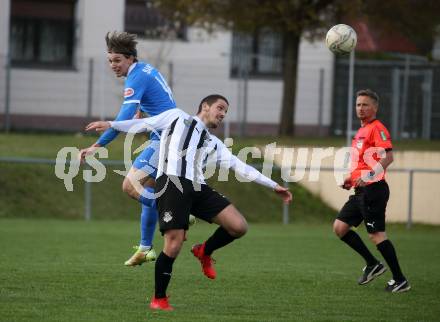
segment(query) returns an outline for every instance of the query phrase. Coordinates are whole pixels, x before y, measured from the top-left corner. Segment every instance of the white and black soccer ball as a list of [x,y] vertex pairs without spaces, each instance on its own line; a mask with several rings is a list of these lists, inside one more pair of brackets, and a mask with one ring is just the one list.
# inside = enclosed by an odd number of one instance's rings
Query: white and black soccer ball
[[326,38],[326,45],[332,53],[343,55],[348,54],[356,47],[357,41],[357,35],[354,29],[348,25],[344,24],[337,24],[330,29],[327,33]]

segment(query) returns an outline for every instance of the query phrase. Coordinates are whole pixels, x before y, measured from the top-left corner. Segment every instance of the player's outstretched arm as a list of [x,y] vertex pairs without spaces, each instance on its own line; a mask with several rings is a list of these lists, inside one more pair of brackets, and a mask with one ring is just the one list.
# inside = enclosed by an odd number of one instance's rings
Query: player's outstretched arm
[[253,167],[248,165],[242,161],[230,152],[226,147],[218,138],[214,137],[217,144],[218,149],[217,154],[217,162],[222,166],[227,167],[232,169],[240,175],[245,178],[258,184],[271,188],[282,198],[284,203],[290,203],[292,200],[292,195],[290,191],[286,188],[281,186],[271,179],[267,177]]
[[97,143],[95,143],[90,146],[90,147],[82,149],[80,151],[78,155],[78,159],[82,165],[85,161],[85,157],[88,155],[91,155],[95,153],[95,151],[101,146]]
[[257,184],[272,188],[276,194],[282,198],[283,202],[287,204],[292,201],[292,195],[288,188],[283,187],[264,175],[256,169],[249,165],[248,165],[235,156],[232,155],[232,161],[231,168],[233,169],[242,176],[246,178],[251,180]]
[[[91,155],[94,154],[97,149],[98,148],[102,146],[102,145],[97,142],[96,142],[89,147],[84,149],[81,149],[78,155],[78,158],[81,164],[83,164],[87,155]],[[93,122],[87,125],[86,127],[86,131],[90,131],[91,130],[96,129],[96,131],[102,132],[109,128],[109,122],[100,121],[98,122]]]
[[286,188],[279,185],[276,185],[274,189],[275,193],[277,193],[282,199],[285,204],[287,204],[291,202],[292,200],[292,195],[290,191]]
[[98,132],[102,132],[110,128],[111,126],[110,122],[106,121],[95,121],[97,122],[92,122],[87,125],[85,129],[86,131],[90,131],[94,130]]
[[[110,128],[106,131],[99,131],[104,132],[97,141],[97,142],[93,144],[89,147],[84,149],[81,149],[78,158],[82,164],[83,162],[84,164],[85,156],[94,154],[97,148],[105,146],[114,140],[118,136],[118,131],[117,131]],[[123,104],[115,120],[125,120],[132,119],[138,109],[136,104]]]
[[130,133],[139,133],[147,131],[161,131],[165,129],[174,121],[178,118],[183,116],[184,117],[189,115],[179,109],[176,108],[163,112],[158,115],[146,118],[121,121],[114,121],[110,122],[110,127],[118,131]]

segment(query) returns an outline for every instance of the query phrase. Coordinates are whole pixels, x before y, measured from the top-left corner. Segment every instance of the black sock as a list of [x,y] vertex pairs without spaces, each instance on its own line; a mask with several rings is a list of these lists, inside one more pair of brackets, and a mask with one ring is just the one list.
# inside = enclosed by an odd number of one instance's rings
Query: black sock
[[172,268],[175,259],[168,256],[163,252],[161,252],[158,257],[155,264],[155,298],[162,298],[166,297],[166,292],[169,282],[171,278]]
[[221,248],[235,240],[236,238],[230,235],[223,227],[219,227],[213,234],[206,242],[204,251],[205,255],[210,255],[212,254],[214,250]]
[[367,264],[367,266],[371,266],[376,264],[379,262],[372,254],[357,233],[351,230],[350,230],[340,239],[343,241],[358,253],[364,258]]
[[384,240],[384,241],[378,244],[377,243],[377,248],[383,256],[391,271],[393,276],[393,278],[396,282],[400,282],[404,280],[405,280],[405,278],[401,270],[397,257],[395,249],[392,243],[388,240]]

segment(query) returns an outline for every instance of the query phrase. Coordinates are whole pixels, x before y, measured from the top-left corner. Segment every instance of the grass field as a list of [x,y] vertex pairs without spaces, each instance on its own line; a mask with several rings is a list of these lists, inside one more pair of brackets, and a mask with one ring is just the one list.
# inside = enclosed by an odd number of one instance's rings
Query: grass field
[[[190,245],[205,240],[215,227],[200,223],[190,230],[189,239],[174,267],[174,277],[168,289],[176,312],[151,313],[147,306],[153,291],[153,264],[133,269],[124,267],[123,263],[131,253],[131,247],[139,239],[138,216],[140,207],[121,192],[122,177],[112,173],[110,166],[105,181],[92,185],[94,221],[88,222],[80,221],[84,210],[84,185],[81,173],[74,181],[74,192],[67,192],[62,181],[55,177],[53,165],[0,163],[0,243],[3,247],[0,256],[0,321],[226,321],[230,322],[241,321],[367,321],[440,321],[440,227],[416,226],[409,231],[400,225],[390,225],[389,233],[398,251],[402,266],[413,287],[409,294],[387,294],[382,290],[390,276],[389,272],[367,286],[358,286],[356,282],[364,263],[334,236],[331,230],[331,221],[337,213],[297,184],[291,184],[295,202],[290,206],[291,225],[281,226],[281,203],[271,191],[252,183],[210,182],[220,191],[226,194],[252,222],[248,235],[216,253],[218,279],[212,282],[203,276],[198,263],[189,252]],[[0,157],[9,156],[54,159],[59,149],[66,146],[85,147],[94,142],[96,137],[78,135],[15,134],[0,135]],[[304,139],[276,138],[280,145],[343,145],[343,139]],[[440,142],[413,141],[397,143],[403,149],[440,150]],[[234,151],[244,146],[263,145],[273,142],[275,138],[252,138],[235,140]],[[109,148],[109,159],[122,159],[122,138],[118,138]],[[156,249],[161,250],[162,238],[156,233]],[[140,136],[136,141],[139,146],[144,140]],[[362,228],[359,232],[367,239]]]
[[[4,163],[0,162],[0,218],[5,217],[38,218],[49,217],[72,219],[81,219],[84,215],[84,182],[81,170],[73,182],[73,192],[66,191],[63,181],[55,176],[54,166],[45,164],[30,164]],[[282,222],[282,204],[278,197],[268,189],[253,183],[238,183],[231,172],[229,182],[218,182],[211,180],[211,184],[233,201],[240,210],[247,214],[249,220],[255,222]],[[37,135],[25,134],[0,135],[0,157],[9,156],[54,159],[61,148],[65,146],[71,146],[79,148],[86,147],[92,143],[97,137],[66,135],[56,135],[41,134]],[[124,170],[124,166],[108,167],[105,178],[102,182],[91,184],[92,196],[92,217],[98,219],[126,219],[139,220],[140,206],[121,191],[123,177],[114,173],[113,170]],[[290,184],[295,197],[295,207],[290,207],[290,217],[295,221],[305,221],[309,222],[326,220],[330,220],[334,215],[334,210],[325,205],[321,200],[297,184]],[[123,137],[121,136],[109,146],[109,159],[122,160]],[[145,138],[141,136],[137,138],[135,147],[141,144]],[[280,182],[279,175],[274,172],[273,179]],[[249,202],[250,195],[254,201]]]
[[[16,133],[6,134],[0,133],[0,156],[10,156],[50,158],[54,159],[61,148],[68,146],[80,148],[86,147],[95,142],[98,137],[93,135],[73,134]],[[337,137],[312,138],[282,137],[272,137],[234,138],[233,151],[238,152],[242,147],[263,146],[272,143],[276,141],[278,146],[284,145],[289,146],[327,146],[340,147],[345,145],[345,138]],[[411,140],[406,140],[392,142],[396,151],[403,150],[425,150],[440,151],[440,140]],[[120,135],[117,139],[108,146],[109,150],[109,159],[122,159],[123,153],[122,151],[124,135]],[[134,142],[137,147],[145,141],[145,136],[139,135]]]
[[[81,171],[74,181],[74,192],[67,192],[62,181],[54,176],[54,165],[0,163],[0,217],[13,217],[17,216],[29,218],[42,217],[51,217],[75,219],[82,218],[84,211],[84,183]],[[88,146],[96,140],[96,136],[77,134],[58,134],[12,133],[7,135],[0,133],[0,157],[25,157],[54,159],[60,149],[67,146],[80,148]],[[212,184],[227,196],[245,213],[251,221],[257,222],[281,221],[281,204],[271,192],[254,184],[236,184],[233,179],[228,183],[211,181]],[[121,190],[122,176],[112,173],[114,169],[123,170],[122,166],[117,167],[107,167],[107,174],[104,182],[92,184],[92,214],[94,218],[103,218],[138,219],[139,205],[128,198]],[[290,209],[291,219],[302,221],[331,220],[335,212],[299,185],[291,184],[294,194],[294,205]],[[236,153],[241,148],[247,146],[263,146],[275,141],[280,145],[316,145],[343,146],[344,138],[315,138],[259,137],[253,138],[235,139],[233,147]],[[440,150],[440,141],[419,141],[399,141],[395,145],[412,149],[425,149]],[[123,135],[109,145],[109,159],[122,160]],[[144,142],[146,136],[138,136],[135,141],[135,148]],[[253,202],[249,203],[249,196],[253,196]],[[279,181],[279,177],[273,176],[272,179]],[[266,202],[272,199],[272,203]]]
[[[386,294],[383,289],[390,276],[389,272],[367,286],[357,286],[356,280],[363,265],[362,261],[333,236],[330,225],[302,224],[284,226],[273,224],[251,224],[248,235],[216,253],[218,279],[213,281],[203,277],[198,263],[189,252],[191,245],[206,238],[215,227],[200,223],[191,229],[181,255],[176,262],[169,290],[170,300],[176,311],[153,313],[146,307],[153,292],[153,265],[145,265],[134,269],[124,267],[122,263],[130,253],[132,242],[138,238],[136,221],[92,221],[0,219],[0,243],[3,247],[0,256],[0,321],[241,321],[400,321],[439,321],[440,267],[440,228],[418,226],[408,231],[402,226],[390,226],[389,233],[399,253],[403,269],[413,286],[410,292],[402,294]],[[160,250],[162,239],[157,233],[156,248]],[[360,234],[366,238],[362,228]]]

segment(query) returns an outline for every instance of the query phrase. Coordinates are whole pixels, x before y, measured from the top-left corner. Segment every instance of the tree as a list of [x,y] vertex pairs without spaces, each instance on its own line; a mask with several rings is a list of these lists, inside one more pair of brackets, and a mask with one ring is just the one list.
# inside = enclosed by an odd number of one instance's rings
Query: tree
[[[188,24],[200,26],[208,30],[212,30],[220,26],[242,32],[254,32],[260,28],[265,27],[281,34],[283,41],[283,51],[282,55],[283,63],[283,91],[279,133],[283,135],[294,135],[294,124],[298,52],[301,36],[306,35],[310,38],[322,35],[324,31],[336,21],[341,21],[342,17],[354,19],[366,13],[370,21],[386,28],[401,28],[408,35],[420,34],[421,29],[432,38],[433,28],[439,20],[438,1],[434,0],[419,1],[415,0],[353,0],[349,1],[339,0],[153,0],[157,8],[168,18],[183,21]],[[424,27],[420,27],[416,22],[424,14],[430,17],[432,21],[424,21]],[[395,13],[399,13],[398,20],[389,17],[396,17]]]
[[385,33],[391,31],[398,31],[412,41],[418,48],[421,54],[430,56],[440,25],[440,1],[436,0],[389,0],[385,1],[381,0],[363,0],[353,13],[352,16],[361,15],[370,24]]

